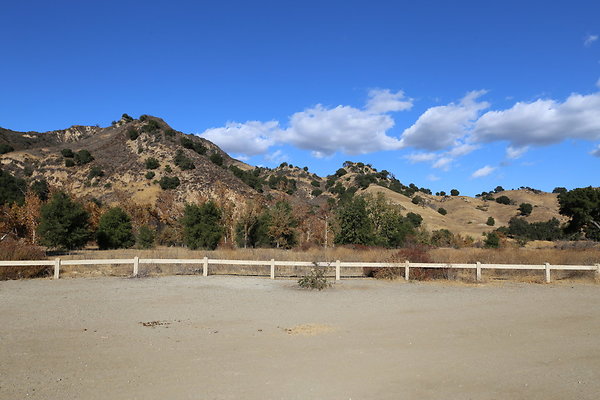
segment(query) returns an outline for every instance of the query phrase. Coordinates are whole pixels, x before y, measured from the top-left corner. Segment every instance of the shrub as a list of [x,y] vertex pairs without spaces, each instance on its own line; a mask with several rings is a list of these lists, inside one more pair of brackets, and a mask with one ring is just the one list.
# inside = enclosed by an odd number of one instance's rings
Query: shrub
[[127,134],[130,140],[135,140],[139,137],[139,133],[137,129],[133,127],[129,127],[127,131]]
[[61,150],[61,155],[65,158],[73,158],[75,155],[71,149],[67,148]]
[[121,119],[124,120],[125,122],[129,122],[133,121],[133,118],[128,115],[129,114],[123,113]]
[[32,183],[30,187],[30,190],[36,195],[37,195],[40,200],[45,201],[48,199],[49,192],[49,188],[47,182],[43,177],[41,180],[37,180]]
[[5,143],[1,143],[0,146],[0,154],[5,154],[14,151],[14,148],[10,145]]
[[298,281],[298,285],[300,288],[314,290],[312,289],[316,289],[320,291],[327,288],[333,286],[327,279],[325,275],[325,268],[315,266],[309,273],[301,277]]
[[73,159],[68,158],[64,160],[65,167],[71,167],[75,166],[75,161],[74,163]]
[[556,194],[567,193],[567,189],[564,187],[555,187],[552,192],[552,193]]
[[207,150],[206,148],[202,143],[194,141],[189,138],[185,136],[183,136],[180,140],[180,144],[185,148],[186,148],[190,149],[194,151],[198,154],[203,155],[205,154]]
[[408,221],[413,227],[418,228],[422,223],[423,219],[421,215],[416,213],[410,212],[406,215],[407,222]]
[[489,216],[486,222],[486,225],[490,226],[494,226],[495,224],[495,220],[494,218],[490,216],[490,218]]
[[489,232],[484,234],[486,238],[484,241],[484,247],[489,248],[498,248],[500,244],[500,239],[497,233],[493,232]]
[[103,250],[107,249],[130,248],[134,243],[134,237],[132,231],[131,219],[120,207],[115,207],[111,208],[100,217],[99,223],[96,235],[99,248]]
[[170,173],[172,172],[172,167],[171,169],[170,165],[166,165],[164,169],[165,172]]
[[527,203],[521,203],[518,209],[520,213],[521,216],[526,216],[530,215],[533,209],[533,207],[531,204]]
[[68,195],[63,192],[58,192],[52,196],[48,203],[42,206],[40,222],[38,229],[38,233],[40,237],[40,243],[46,246],[62,250],[69,250],[83,247],[90,238],[89,223],[89,215],[80,203],[72,201]]
[[312,182],[311,180],[311,185],[318,188],[320,187],[320,183],[318,181],[314,180]]
[[88,174],[88,179],[92,179],[95,177],[100,177],[104,176],[104,171],[98,166],[93,166],[90,170]]
[[504,195],[497,197],[495,201],[500,204],[509,205],[511,204],[511,200],[508,196]]
[[[45,253],[43,249],[37,246],[21,241],[17,241],[10,238],[6,238],[0,242],[0,260],[42,260],[46,259]],[[21,266],[17,267],[0,267],[0,280],[29,278],[38,277],[49,275],[52,267],[48,266],[28,266],[26,267]]]
[[418,205],[423,203],[423,198],[417,195],[418,196],[413,197],[411,201],[413,204]]
[[224,159],[223,158],[219,153],[214,153],[209,157],[210,161],[219,166],[223,166]]
[[148,169],[155,169],[159,168],[160,164],[158,160],[157,159],[153,157],[150,157],[145,160],[145,168]]
[[161,189],[166,190],[174,189],[178,187],[180,185],[180,181],[178,177],[165,177],[167,176],[160,178],[159,184],[161,188]]
[[84,149],[75,153],[74,158],[75,162],[79,165],[83,165],[89,163],[94,160],[93,156],[91,154],[88,150]]
[[442,214],[440,215],[445,215],[447,214],[447,210],[441,207],[438,209],[438,213]]
[[152,171],[147,171],[145,175],[145,178],[149,180],[153,179],[155,177],[155,173]]
[[324,192],[320,189],[314,189],[313,191],[312,189],[311,195],[315,197],[317,197],[323,193]]
[[160,130],[161,126],[160,125],[156,120],[148,119],[146,124],[141,128],[142,132],[153,133],[159,130]]
[[141,249],[146,249],[154,247],[155,238],[155,234],[153,230],[151,230],[148,226],[144,225],[140,227],[137,237],[137,244]]
[[450,192],[451,196],[457,196],[461,193],[456,189],[452,189]]
[[173,160],[174,164],[177,166],[182,170],[188,170],[195,169],[195,166],[192,160],[185,156],[185,155],[182,150],[177,150],[176,155]]
[[173,129],[166,129],[164,133],[166,137],[174,137],[176,133]]

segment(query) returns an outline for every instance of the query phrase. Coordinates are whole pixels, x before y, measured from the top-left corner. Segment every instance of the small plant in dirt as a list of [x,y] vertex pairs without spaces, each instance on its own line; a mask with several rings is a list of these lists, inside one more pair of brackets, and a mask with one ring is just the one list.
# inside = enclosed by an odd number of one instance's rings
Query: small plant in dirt
[[316,289],[320,291],[327,288],[333,286],[327,279],[325,275],[325,268],[316,266],[307,274],[301,277],[298,281],[298,285],[300,288],[314,290],[312,289]]
[[155,177],[155,173],[152,171],[148,171],[147,173],[146,171],[145,178],[149,180],[150,180],[154,178]]
[[489,216],[486,222],[486,225],[490,226],[494,226],[495,224],[495,220],[494,218],[490,216],[490,218]]
[[438,213],[442,215],[446,215],[447,214],[447,210],[441,207],[438,209]]

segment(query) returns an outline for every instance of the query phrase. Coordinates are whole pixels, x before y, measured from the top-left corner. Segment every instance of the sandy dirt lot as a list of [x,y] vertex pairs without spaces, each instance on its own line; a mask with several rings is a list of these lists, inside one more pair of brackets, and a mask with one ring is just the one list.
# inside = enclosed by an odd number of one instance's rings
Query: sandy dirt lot
[[172,276],[156,278],[82,278],[53,281],[44,279],[0,282],[0,399],[428,399],[597,399],[600,392],[600,286],[591,284],[524,284],[482,285],[388,282],[369,280],[345,280],[324,292],[309,292],[296,288],[295,281],[223,276]]

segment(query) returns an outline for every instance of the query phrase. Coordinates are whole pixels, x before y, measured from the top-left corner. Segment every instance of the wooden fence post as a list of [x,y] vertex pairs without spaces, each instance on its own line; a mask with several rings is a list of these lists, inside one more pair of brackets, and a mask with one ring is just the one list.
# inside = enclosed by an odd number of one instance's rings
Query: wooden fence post
[[596,270],[596,274],[595,272],[596,278],[597,279],[595,280],[600,281],[600,264],[595,264]]
[[60,271],[61,262],[60,258],[56,258],[55,260],[54,267],[54,274],[53,279],[59,279],[59,275]]
[[409,260],[406,260],[405,263],[405,280],[408,281],[409,279],[409,272],[410,264]]
[[133,276],[136,277],[138,276],[139,268],[139,257],[137,256],[135,256],[133,262]]
[[546,283],[550,283],[551,278],[550,273],[550,264],[546,262],[545,265],[545,281]]
[[481,264],[482,263],[478,262],[476,264],[476,280],[477,282],[481,281]]
[[335,280],[338,281],[341,279],[341,262],[340,260],[336,260],[336,267],[335,265],[336,271],[336,276]]
[[208,257],[205,256],[203,259],[203,276],[208,276]]
[[275,260],[273,259],[271,259],[270,270],[270,277],[271,279],[275,279]]

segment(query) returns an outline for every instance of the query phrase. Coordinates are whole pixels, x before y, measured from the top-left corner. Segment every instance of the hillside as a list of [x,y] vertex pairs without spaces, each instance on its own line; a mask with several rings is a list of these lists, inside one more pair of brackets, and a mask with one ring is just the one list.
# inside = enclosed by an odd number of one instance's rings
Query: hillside
[[[177,202],[193,202],[208,198],[226,198],[238,205],[249,199],[256,199],[264,203],[285,199],[296,205],[318,207],[347,195],[357,193],[382,193],[389,201],[401,205],[406,211],[421,214],[428,230],[445,229],[477,238],[483,233],[508,224],[509,219],[518,215],[519,203],[530,203],[533,207],[532,214],[524,218],[530,222],[545,221],[554,217],[564,221],[558,213],[557,195],[529,189],[496,192],[493,197],[508,196],[512,203],[507,205],[482,197],[434,195],[427,189],[400,183],[389,171],[377,171],[373,166],[348,161],[334,174],[323,178],[310,172],[308,167],[295,166],[285,163],[274,169],[254,167],[232,158],[210,141],[174,130],[162,119],[150,116],[134,119],[124,114],[122,118],[108,127],[88,126],[73,126],[67,129],[47,132],[17,132],[0,128],[0,144],[6,151],[0,158],[2,168],[31,182],[45,179],[51,187],[65,190],[80,198],[95,199],[107,204],[125,200],[140,204],[155,204],[163,193],[171,193]],[[494,227],[486,224],[490,216],[496,221]],[[437,211],[441,208],[446,210],[445,216]],[[417,195],[421,200],[415,205]]]

